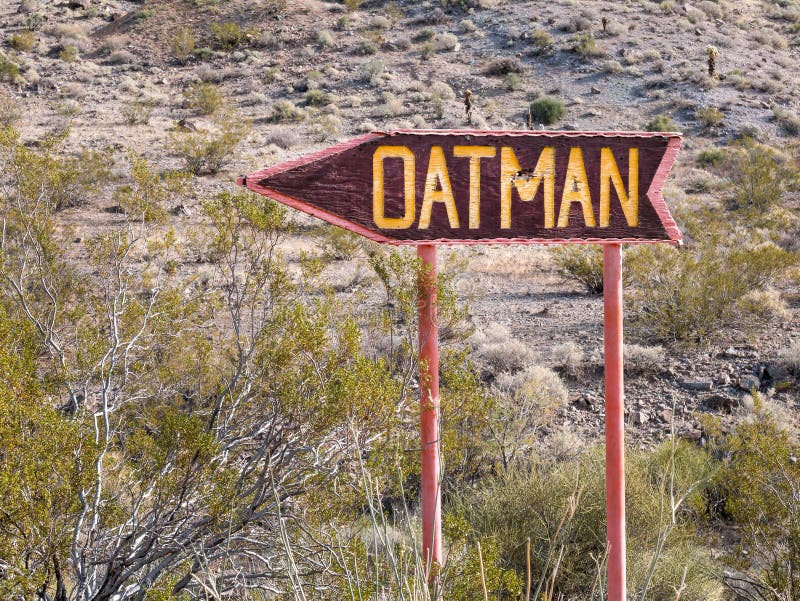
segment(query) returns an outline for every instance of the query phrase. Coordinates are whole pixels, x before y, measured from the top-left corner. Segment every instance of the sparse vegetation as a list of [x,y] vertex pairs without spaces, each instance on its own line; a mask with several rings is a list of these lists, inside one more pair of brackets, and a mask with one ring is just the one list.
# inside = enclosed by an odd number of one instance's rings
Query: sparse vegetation
[[16,50],[24,52],[30,52],[34,49],[36,42],[36,36],[32,30],[24,30],[15,33],[8,37],[8,41],[9,45]]
[[704,128],[712,128],[721,124],[724,119],[724,114],[716,107],[711,106],[709,107],[703,107],[695,110],[695,116]]
[[355,49],[355,53],[362,56],[366,56],[373,55],[377,53],[378,49],[377,45],[372,41],[368,39],[363,39],[358,44]]
[[520,75],[524,72],[524,65],[516,58],[505,58],[501,59],[498,59],[489,64],[486,70],[486,74],[494,76],[504,76],[513,73]]
[[249,33],[244,30],[235,22],[212,22],[210,25],[210,31],[214,47],[221,50],[232,50],[244,43]]
[[218,86],[212,83],[199,82],[193,84],[184,91],[184,96],[189,107],[202,115],[212,115],[222,108],[225,104],[225,99]]
[[564,115],[565,111],[563,103],[558,99],[546,96],[534,100],[530,105],[530,113],[535,122],[547,125],[553,124],[560,120]]
[[224,113],[216,118],[213,130],[199,129],[193,132],[174,132],[169,135],[168,146],[173,152],[184,160],[187,171],[195,175],[217,173],[236,159],[236,152],[239,145],[250,132],[251,128],[249,122],[236,113]]
[[126,104],[122,106],[121,111],[122,116],[129,125],[146,124],[149,122],[153,107],[151,102],[137,100]]
[[305,112],[301,109],[297,107],[289,100],[279,100],[273,105],[272,110],[271,121],[275,122],[302,121],[306,116]]
[[171,48],[172,54],[179,62],[184,63],[194,54],[196,42],[194,33],[191,28],[183,26],[178,29],[172,39],[171,44]]
[[678,128],[669,115],[659,115],[645,125],[646,131],[653,132],[670,132],[677,131]]
[[554,41],[550,33],[542,29],[536,29],[531,35],[530,40],[532,51],[536,54],[549,54],[553,49],[555,45]]
[[72,45],[65,45],[59,52],[59,59],[65,62],[72,63],[79,61],[79,52],[76,46]]
[[574,51],[582,57],[585,58],[593,58],[605,56],[606,52],[597,43],[593,34],[589,33],[578,36],[574,46]]
[[579,281],[590,293],[598,294],[603,292],[603,254],[601,248],[594,246],[584,246],[580,245],[570,246],[566,245],[555,247],[550,251],[555,265]]

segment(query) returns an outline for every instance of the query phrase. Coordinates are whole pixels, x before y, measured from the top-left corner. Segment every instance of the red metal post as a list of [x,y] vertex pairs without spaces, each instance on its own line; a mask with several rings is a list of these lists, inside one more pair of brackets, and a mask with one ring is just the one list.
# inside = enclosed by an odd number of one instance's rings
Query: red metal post
[[608,601],[626,601],[626,556],[625,511],[623,356],[623,318],[621,244],[605,244],[603,249],[604,319],[605,397],[606,477],[607,538],[608,548]]
[[418,306],[419,320],[420,398],[421,468],[421,499],[423,542],[423,557],[428,570],[428,579],[432,584],[437,578],[442,564],[441,523],[441,502],[438,417],[439,409],[439,359],[438,334],[436,245],[425,244],[417,246],[417,253],[422,265]]

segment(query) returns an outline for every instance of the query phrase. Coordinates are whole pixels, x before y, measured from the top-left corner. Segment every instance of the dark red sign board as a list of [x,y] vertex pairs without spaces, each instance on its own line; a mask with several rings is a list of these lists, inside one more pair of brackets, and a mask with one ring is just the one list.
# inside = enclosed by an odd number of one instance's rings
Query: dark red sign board
[[678,134],[642,132],[591,132],[402,130],[371,133],[326,149],[240,178],[239,183],[251,190],[379,242],[405,244],[665,242],[680,243],[682,237],[660,193],[682,142]]

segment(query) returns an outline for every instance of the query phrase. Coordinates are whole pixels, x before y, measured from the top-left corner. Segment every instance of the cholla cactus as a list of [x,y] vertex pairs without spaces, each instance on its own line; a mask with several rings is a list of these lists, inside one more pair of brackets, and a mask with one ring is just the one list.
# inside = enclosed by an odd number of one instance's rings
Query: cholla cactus
[[716,66],[716,62],[718,55],[718,50],[715,46],[709,45],[706,47],[708,59],[708,75],[713,78],[717,76]]

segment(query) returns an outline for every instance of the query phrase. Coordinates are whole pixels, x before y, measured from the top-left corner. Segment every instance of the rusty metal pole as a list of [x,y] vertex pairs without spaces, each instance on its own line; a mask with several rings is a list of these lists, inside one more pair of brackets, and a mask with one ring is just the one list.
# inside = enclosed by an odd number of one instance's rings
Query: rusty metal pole
[[441,526],[441,503],[438,418],[439,410],[439,359],[438,334],[436,245],[424,244],[417,247],[417,253],[422,265],[418,303],[419,323],[420,395],[421,475],[421,509],[422,513],[423,555],[429,583],[434,584],[438,579],[442,563]]
[[625,521],[624,427],[623,348],[623,312],[621,248],[620,244],[605,244],[603,248],[605,396],[606,478],[607,533],[608,555],[607,577],[608,581],[608,601],[626,601],[626,546]]

